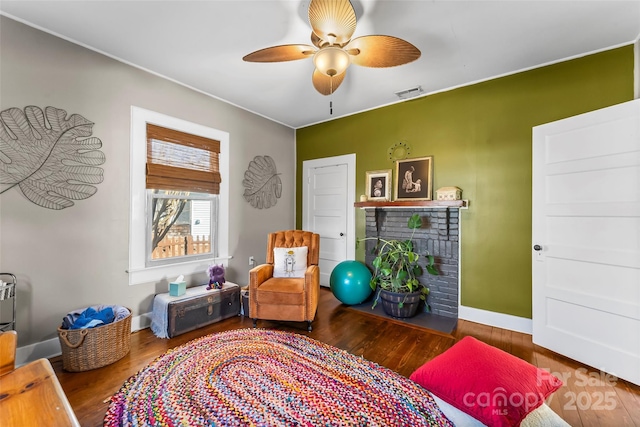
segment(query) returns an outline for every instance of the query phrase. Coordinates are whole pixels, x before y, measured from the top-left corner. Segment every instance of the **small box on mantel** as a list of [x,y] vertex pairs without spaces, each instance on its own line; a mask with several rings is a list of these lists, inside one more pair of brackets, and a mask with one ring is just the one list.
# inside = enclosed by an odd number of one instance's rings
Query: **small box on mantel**
[[436,191],[436,199],[445,201],[446,200],[461,200],[462,189],[456,187],[442,187]]
[[185,294],[186,290],[186,282],[182,281],[183,282],[170,282],[169,287],[169,292],[170,296],[181,296]]

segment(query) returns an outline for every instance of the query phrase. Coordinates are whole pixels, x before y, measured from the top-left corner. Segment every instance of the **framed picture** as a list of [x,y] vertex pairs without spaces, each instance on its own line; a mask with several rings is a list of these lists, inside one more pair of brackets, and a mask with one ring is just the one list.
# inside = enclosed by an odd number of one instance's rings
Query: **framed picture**
[[391,200],[391,181],[392,173],[391,169],[386,170],[366,171],[366,191],[367,199],[373,201],[384,201]]
[[426,157],[400,160],[396,160],[396,171],[395,200],[432,200],[433,164],[433,156]]

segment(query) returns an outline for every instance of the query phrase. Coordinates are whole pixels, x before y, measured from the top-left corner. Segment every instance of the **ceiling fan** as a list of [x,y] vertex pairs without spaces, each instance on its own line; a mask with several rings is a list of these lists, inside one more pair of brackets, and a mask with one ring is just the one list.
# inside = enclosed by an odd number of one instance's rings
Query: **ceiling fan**
[[354,9],[349,0],[311,0],[308,12],[309,22],[312,28],[311,41],[313,45],[297,44],[280,45],[261,49],[244,56],[243,60],[249,62],[279,62],[313,58],[315,69],[312,76],[313,85],[320,94],[329,95],[335,92],[344,79],[347,69],[351,63],[362,66],[379,68],[403,65],[419,58],[422,53],[414,45],[400,38],[384,35],[370,35],[351,39],[356,27],[356,17]]

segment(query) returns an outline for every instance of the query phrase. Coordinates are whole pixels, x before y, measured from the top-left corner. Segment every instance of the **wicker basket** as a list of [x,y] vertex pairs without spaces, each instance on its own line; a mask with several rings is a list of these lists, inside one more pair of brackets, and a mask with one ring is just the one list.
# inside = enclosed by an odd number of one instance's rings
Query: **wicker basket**
[[130,351],[131,319],[131,309],[128,316],[123,319],[101,326],[93,328],[68,330],[58,327],[58,334],[62,352],[63,367],[66,371],[79,372],[99,368],[115,362],[125,356]]

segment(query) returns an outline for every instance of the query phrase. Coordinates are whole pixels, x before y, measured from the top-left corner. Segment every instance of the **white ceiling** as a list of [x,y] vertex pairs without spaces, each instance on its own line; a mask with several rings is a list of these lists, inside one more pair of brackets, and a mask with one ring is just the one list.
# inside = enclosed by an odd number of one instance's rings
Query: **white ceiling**
[[[385,69],[366,68],[352,65],[339,89],[330,97],[318,94],[310,82],[314,63],[309,59],[280,63],[249,63],[241,61],[243,56],[258,49],[279,44],[310,44],[311,30],[307,20],[308,0],[116,1],[16,1],[0,0],[1,13],[171,79],[294,128],[324,121],[398,101],[395,92],[420,85],[426,94],[633,42],[640,36],[640,1],[550,1],[463,1],[351,0],[359,20],[354,37],[373,34],[393,35],[409,41],[421,50],[422,56],[411,64]],[[333,115],[329,114],[329,100],[333,102]]]

